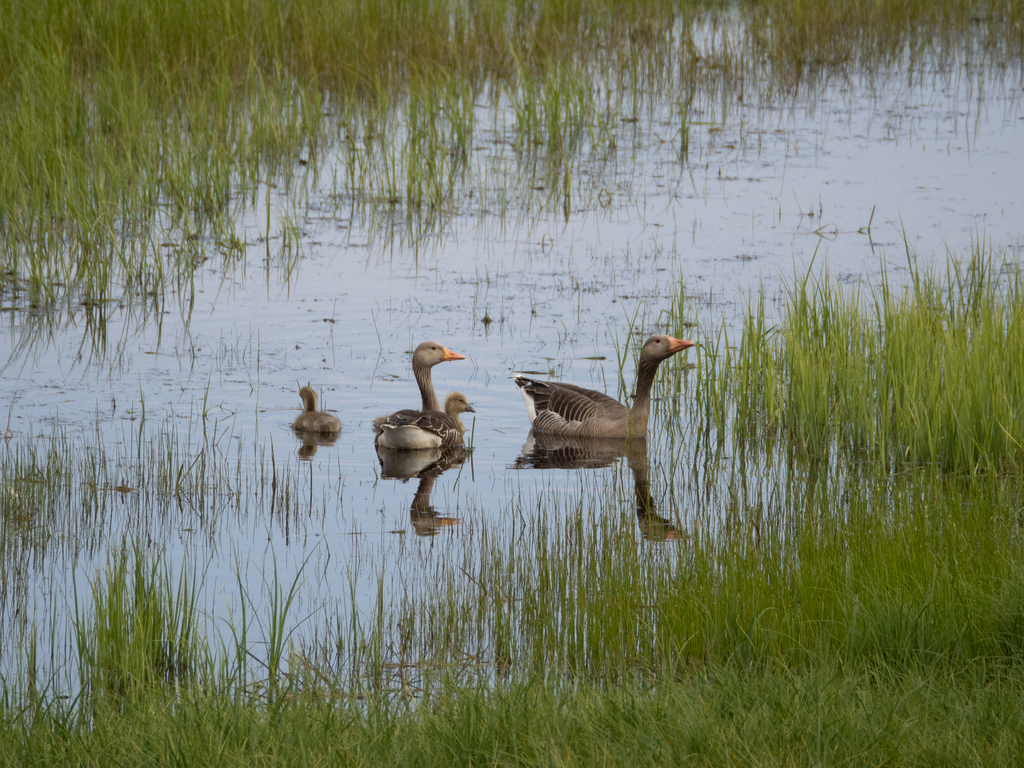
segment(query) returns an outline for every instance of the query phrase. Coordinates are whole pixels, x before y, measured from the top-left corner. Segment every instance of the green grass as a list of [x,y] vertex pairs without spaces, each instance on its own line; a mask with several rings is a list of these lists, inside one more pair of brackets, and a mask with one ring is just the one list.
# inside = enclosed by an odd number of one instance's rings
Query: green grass
[[[67,637],[49,633],[52,616],[20,614],[5,630],[0,760],[3,764],[150,763],[661,764],[1017,764],[1020,760],[1024,577],[1021,561],[1021,285],[1017,261],[978,249],[967,262],[950,261],[944,275],[917,272],[905,292],[885,280],[850,294],[828,277],[796,283],[777,326],[756,298],[736,349],[724,334],[705,343],[691,372],[678,359],[665,366],[653,445],[666,457],[650,481],[658,510],[686,539],[659,543],[637,518],[636,479],[625,464],[568,494],[539,492],[509,501],[508,519],[530,521],[524,530],[467,522],[456,554],[402,593],[380,593],[370,615],[321,611],[298,632],[289,630],[298,587],[266,582],[268,616],[253,616],[264,595],[242,595],[243,610],[226,634],[211,629],[201,606],[202,577],[187,569],[176,578],[139,541],[85,586]],[[696,15],[713,4],[574,2],[456,4],[411,2],[110,2],[4,4],[0,9],[0,274],[5,295],[53,311],[82,302],[94,315],[101,347],[104,302],[125,298],[153,308],[166,290],[187,293],[197,266],[211,254],[230,262],[247,252],[233,226],[240,212],[266,205],[266,231],[282,226],[289,264],[299,257],[294,220],[273,210],[268,185],[284,181],[286,202],[318,190],[332,152],[343,160],[330,186],[340,206],[362,207],[372,215],[451,216],[476,178],[485,202],[503,215],[541,209],[569,213],[596,194],[577,173],[580,159],[614,154],[624,119],[641,121],[664,100],[680,115],[679,153],[686,157],[688,112],[716,100],[743,78],[765,99],[809,87],[834,73],[909,74],[969,60],[1020,69],[1024,39],[1020,4],[792,2],[740,5],[735,19]],[[151,440],[144,428],[111,447],[89,436],[52,435],[7,447],[0,469],[0,578],[8,614],[28,599],[39,560],[88,552],[116,514],[131,521],[125,539],[188,508],[191,525],[212,533],[221,514],[284,520],[306,509],[299,478],[259,447],[245,457],[205,421]],[[505,100],[520,166],[472,170],[481,102],[495,114]],[[708,27],[729,33],[710,50],[698,38]]]
[[800,279],[791,288],[778,325],[767,326],[763,300],[751,304],[738,353],[722,351],[722,365],[734,367],[734,378],[718,372],[715,379],[735,389],[736,425],[741,435],[781,437],[818,456],[836,447],[882,462],[928,462],[948,472],[1019,470],[1024,457],[1024,427],[1019,408],[1024,392],[1024,292],[1019,259],[1013,254],[997,255],[979,244],[964,261],[950,256],[944,272],[920,270],[912,258],[909,262],[909,286],[897,289],[885,272],[878,282],[854,291],[843,290],[830,276]]
[[205,660],[196,657],[197,651],[204,648],[198,625],[201,614],[196,603],[196,579],[183,570],[176,589],[171,589],[172,580],[168,573],[160,571],[159,563],[148,562],[142,551],[137,548],[131,558],[123,553],[108,565],[104,578],[96,580],[92,587],[91,603],[93,608],[89,615],[76,617],[74,631],[77,643],[80,680],[79,695],[83,697],[83,711],[90,712],[102,707],[121,710],[127,697],[137,690],[187,683]]
[[[870,72],[894,66],[902,68],[922,63],[936,50],[947,66],[969,50],[983,56],[1020,57],[1024,41],[1024,18],[1018,5],[996,2],[973,3],[956,0],[935,3],[918,0],[889,3],[864,2],[860,0],[837,3],[815,0],[805,3],[792,0],[774,0],[748,8],[754,48],[768,58],[777,69],[799,75],[834,66],[863,68]],[[976,34],[968,47],[963,45],[969,31]]]
[[105,712],[85,728],[58,708],[38,710],[30,717],[8,707],[0,708],[0,758],[8,765],[186,764],[191,765],[512,765],[821,765],[1014,765],[1022,754],[1021,677],[1018,670],[969,670],[951,679],[926,668],[896,675],[883,666],[853,673],[826,665],[803,673],[782,669],[747,671],[729,667],[705,668],[683,679],[652,686],[629,685],[609,690],[587,685],[559,691],[533,684],[450,690],[444,698],[405,712],[372,697],[359,705],[310,693],[299,695],[277,710],[209,691],[190,691],[174,698],[154,691],[137,698],[122,712]]
[[[332,672],[308,648],[271,643],[270,656],[290,647],[279,677],[251,677],[245,671],[262,645],[247,635],[244,618],[219,658],[195,632],[197,574],[186,569],[178,580],[139,548],[114,558],[93,584],[93,610],[74,624],[85,685],[80,696],[68,700],[39,675],[28,699],[5,679],[0,708],[0,761],[13,765],[214,763],[228,765],[335,763],[350,765],[551,764],[770,764],[1015,765],[1022,753],[1024,585],[1017,563],[1009,564],[1007,581],[977,578],[1000,570],[984,552],[969,562],[962,552],[978,539],[994,539],[977,522],[929,508],[931,521],[915,517],[877,537],[879,519],[869,516],[859,527],[873,536],[873,550],[842,560],[824,538],[863,546],[863,540],[834,529],[827,538],[796,530],[804,578],[794,607],[784,608],[791,590],[775,584],[765,568],[779,542],[763,527],[764,546],[718,547],[716,565],[703,567],[703,583],[662,584],[658,595],[644,587],[664,577],[677,578],[692,565],[670,574],[672,558],[648,549],[641,558],[625,529],[603,542],[614,554],[586,553],[593,542],[572,523],[562,532],[530,534],[548,557],[523,576],[533,554],[495,543],[459,591],[476,592],[477,615],[466,619],[443,584],[427,621],[407,633],[437,644],[429,656],[414,652],[398,667],[383,611],[362,635],[368,666],[354,676],[349,665]],[[699,606],[694,654],[662,657],[644,641],[667,635],[654,625],[684,613],[711,594],[716,600]],[[494,641],[491,651],[453,663],[437,664],[465,631]],[[267,584],[281,598],[268,607],[268,623],[283,627],[291,606],[288,592]],[[552,635],[535,660],[522,657],[523,638],[538,639]],[[780,625],[766,607],[741,605],[757,594],[789,615]],[[992,512],[1004,499],[984,495],[989,507],[970,497],[964,505]],[[851,608],[847,617],[824,617],[829,605]],[[856,584],[836,583],[835,569],[847,570]],[[406,604],[405,622],[428,614]],[[932,585],[914,583],[929,567],[935,575]],[[471,632],[482,611],[495,619]],[[709,551],[706,538],[681,546]],[[953,541],[969,530],[972,541],[961,547]],[[600,587],[574,575],[591,571]],[[764,642],[776,627],[788,635]],[[958,582],[952,597],[940,583]],[[803,497],[793,506],[813,510]],[[938,526],[954,533],[929,535]]]

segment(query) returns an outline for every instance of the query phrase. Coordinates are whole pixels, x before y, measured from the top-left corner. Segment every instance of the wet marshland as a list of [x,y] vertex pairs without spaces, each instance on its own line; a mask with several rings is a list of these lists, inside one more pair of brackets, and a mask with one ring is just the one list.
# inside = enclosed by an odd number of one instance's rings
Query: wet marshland
[[[800,454],[772,441],[742,450],[706,376],[739,343],[747,310],[763,296],[769,324],[779,321],[787,291],[808,275],[830,275],[844,288],[911,281],[913,265],[940,270],[979,246],[1015,257],[1024,241],[1024,108],[1019,70],[957,63],[915,71],[853,73],[765,99],[741,89],[693,96],[682,116],[678,99],[657,93],[553,148],[550,124],[531,140],[527,94],[481,91],[462,105],[473,134],[457,172],[436,171],[451,187],[440,205],[414,206],[409,191],[413,107],[395,104],[388,145],[343,119],[330,150],[296,156],[283,174],[234,195],[230,233],[188,232],[158,213],[149,240],[156,260],[190,255],[192,271],[166,291],[93,299],[58,285],[58,300],[41,301],[17,278],[3,285],[0,392],[6,404],[0,566],[0,666],[10,675],[26,662],[15,650],[31,634],[59,660],[73,630],[69,616],[90,611],[92,585],[127,546],[193,579],[210,636],[237,631],[240,614],[256,617],[249,640],[270,643],[275,600],[289,593],[288,640],[338,651],[361,644],[352,623],[380,627],[396,657],[429,646],[447,661],[520,663],[538,651],[509,629],[528,612],[521,593],[507,620],[463,632],[448,648],[424,628],[445,619],[416,615],[416,606],[443,604],[473,621],[471,604],[489,599],[483,576],[537,590],[551,559],[586,567],[603,550],[627,576],[648,573],[649,582],[605,587],[643,615],[668,586],[652,574],[714,560],[715,540],[734,540],[732,569],[760,547],[777,548],[780,574],[812,580],[811,534],[793,517],[813,503],[841,522],[862,514],[866,542],[883,526],[924,537],[913,495],[940,506],[964,498],[1017,498],[1014,488],[968,488],[910,471],[898,481],[857,461]],[[660,367],[651,426],[644,444],[557,441],[532,434],[512,373],[563,379],[628,399],[639,344],[658,331],[699,342]],[[410,370],[411,349],[430,338],[467,357],[433,369],[437,392],[462,391],[472,404],[464,452],[377,453],[369,426],[373,418],[420,401]],[[291,431],[307,381],[343,426],[337,438],[312,439]],[[570,616],[550,628],[545,651],[570,666],[589,652],[593,639],[565,636]],[[595,583],[580,575],[564,592],[585,594]],[[625,100],[595,74],[594,93]],[[707,568],[724,582],[737,577],[725,563]],[[391,163],[371,164],[390,147]]]

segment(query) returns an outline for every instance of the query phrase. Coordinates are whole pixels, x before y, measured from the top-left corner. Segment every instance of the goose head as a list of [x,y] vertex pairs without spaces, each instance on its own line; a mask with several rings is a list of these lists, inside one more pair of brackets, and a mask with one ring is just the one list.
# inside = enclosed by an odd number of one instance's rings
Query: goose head
[[685,349],[695,346],[695,342],[676,338],[665,334],[660,334],[651,337],[644,343],[640,355],[641,360],[648,360],[658,363]]
[[426,341],[417,346],[413,356],[413,368],[429,368],[441,362],[466,359],[464,355],[451,351],[435,341]]
[[455,422],[458,427],[460,432],[465,432],[465,427],[462,422],[460,416],[462,413],[469,412],[476,413],[475,409],[471,405],[465,395],[459,392],[452,392],[446,397],[444,410]]

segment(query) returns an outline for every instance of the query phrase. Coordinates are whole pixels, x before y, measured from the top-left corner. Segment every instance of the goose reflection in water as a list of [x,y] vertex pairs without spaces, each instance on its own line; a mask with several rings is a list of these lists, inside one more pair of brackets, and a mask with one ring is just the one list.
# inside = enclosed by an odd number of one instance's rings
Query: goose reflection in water
[[453,447],[424,449],[415,451],[396,451],[378,446],[377,453],[381,466],[383,478],[409,479],[418,478],[419,483],[410,508],[410,520],[416,534],[420,536],[434,536],[443,528],[460,525],[463,519],[441,516],[431,504],[431,496],[436,479],[445,471],[462,465],[467,455],[466,447],[458,445]]
[[650,493],[649,470],[646,440],[642,438],[636,439],[601,437],[571,437],[532,430],[513,465],[514,469],[532,468],[541,469],[593,469],[611,466],[618,457],[625,456],[633,476],[637,518],[640,530],[645,539],[652,541],[683,540],[690,537],[657,513]]

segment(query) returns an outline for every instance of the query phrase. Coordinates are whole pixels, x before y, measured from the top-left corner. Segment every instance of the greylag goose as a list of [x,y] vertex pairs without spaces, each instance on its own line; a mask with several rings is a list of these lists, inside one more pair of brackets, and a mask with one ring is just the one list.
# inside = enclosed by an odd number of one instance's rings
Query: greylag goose
[[646,341],[640,352],[633,406],[628,408],[605,394],[566,383],[533,380],[518,374],[513,377],[526,403],[529,419],[535,430],[571,436],[604,437],[645,437],[649,418],[650,394],[657,368],[662,361],[679,352],[695,345],[692,341],[679,339],[666,335],[655,335]]
[[421,394],[421,411],[417,411],[413,409],[404,409],[387,416],[376,417],[373,421],[373,428],[375,433],[379,433],[381,427],[386,421],[400,416],[409,417],[424,411],[441,411],[440,405],[432,383],[431,369],[435,365],[445,361],[460,360],[466,359],[463,355],[452,351],[433,341],[427,341],[420,344],[414,352],[412,364],[413,373]]
[[463,412],[476,412],[462,393],[452,392],[446,399],[444,412],[435,410],[415,411],[400,411],[382,420],[375,420],[376,434],[375,441],[379,446],[396,450],[414,450],[461,445],[465,428],[460,417]]
[[341,431],[341,423],[336,417],[317,410],[318,406],[318,393],[308,384],[300,388],[299,395],[303,403],[303,412],[292,424],[293,429],[304,432],[335,433]]

